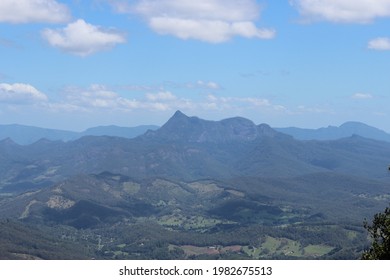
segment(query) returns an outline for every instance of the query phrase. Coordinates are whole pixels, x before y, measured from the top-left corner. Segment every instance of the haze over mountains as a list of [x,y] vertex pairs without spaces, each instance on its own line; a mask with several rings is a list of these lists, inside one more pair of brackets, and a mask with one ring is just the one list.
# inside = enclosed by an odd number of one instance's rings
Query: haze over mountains
[[24,182],[30,184],[46,184],[77,173],[98,173],[108,171],[138,178],[157,176],[190,180],[209,178],[227,178],[235,176],[292,176],[320,172],[332,171],[378,179],[387,177],[385,170],[390,158],[390,143],[361,137],[356,135],[331,141],[303,142],[295,139],[291,136],[276,131],[265,124],[256,125],[249,120],[239,117],[218,121],[209,121],[187,116],[178,111],[160,128],[154,131],[150,130],[144,134],[132,139],[108,136],[86,136],[73,141],[66,142],[43,139],[26,146],[21,146],[8,139],[0,141],[0,150],[2,159],[0,172],[1,178],[0,186],[19,184]]
[[[236,117],[218,121],[211,121],[188,116],[178,110],[162,127],[148,131],[132,139],[115,136],[86,136],[65,142],[42,139],[28,145],[20,145],[7,138],[0,141],[0,218],[9,218],[29,224],[60,227],[59,232],[63,235],[63,226],[74,228],[73,237],[84,234],[82,230],[90,229],[96,239],[106,236],[105,251],[97,250],[92,256],[103,258],[118,252],[130,258],[153,256],[143,249],[146,243],[154,249],[163,244],[163,251],[172,258],[172,248],[179,250],[181,258],[188,258],[193,253],[185,246],[198,246],[223,246],[218,255],[224,255],[225,246],[237,245],[247,258],[289,257],[293,250],[296,258],[336,257],[345,256],[355,258],[366,240],[361,230],[361,222],[387,205],[390,197],[390,185],[387,169],[390,158],[390,142],[367,138],[353,133],[349,136],[333,140],[302,141],[272,128],[266,124],[257,125],[245,118]],[[364,133],[373,129],[361,124],[345,124],[338,129]],[[274,239],[281,244],[273,251],[269,249]],[[88,130],[98,134],[108,130],[103,127],[103,131]],[[152,229],[157,235],[144,232]],[[133,232],[135,236],[125,237],[129,232]]]
[[149,129],[153,130],[158,128],[158,126],[150,125],[144,125],[133,127],[121,127],[112,125],[110,126],[101,126],[90,128],[82,132],[78,132],[63,130],[51,129],[29,126],[14,124],[8,125],[0,125],[0,140],[8,138],[21,145],[26,145],[31,144],[43,138],[54,141],[66,141],[75,140],[85,136],[115,136],[129,138],[133,138],[144,133]]
[[390,142],[390,135],[384,131],[360,122],[354,122],[350,121],[343,124],[338,127],[334,126],[329,126],[325,128],[313,129],[308,129],[292,127],[286,128],[273,128],[277,131],[291,135],[295,138],[301,140],[333,140],[351,136],[354,135],[358,135],[367,138],[378,140],[386,141]]
[[[85,136],[113,136],[127,138],[131,139],[141,135],[150,130],[157,130],[160,126],[152,125],[142,125],[134,127],[122,127],[113,125],[93,127],[81,132],[77,132],[65,130],[52,129],[21,125],[17,124],[10,124],[8,125],[0,125],[0,140],[9,138],[16,143],[22,145],[29,145],[43,138],[54,141],[69,141],[78,139]],[[298,140],[334,140],[347,137],[354,135],[358,135],[367,138],[390,142],[390,134],[384,131],[360,122],[349,121],[339,126],[331,126],[315,129],[299,128],[295,127],[277,128],[272,129],[292,136]],[[238,117],[234,118],[226,119],[220,122],[219,130],[228,129],[228,125],[232,129],[238,129],[234,124],[246,126],[248,130],[252,126],[253,122],[245,118]],[[248,139],[255,136],[253,131],[246,131]],[[193,125],[200,129],[200,123],[196,124],[194,120],[198,118],[193,117]],[[176,114],[182,114],[179,110]],[[207,130],[207,124],[203,128]],[[206,134],[200,137],[207,137]],[[202,124],[208,123],[204,121]],[[192,137],[188,135],[184,137]],[[213,121],[207,121],[210,123]]]

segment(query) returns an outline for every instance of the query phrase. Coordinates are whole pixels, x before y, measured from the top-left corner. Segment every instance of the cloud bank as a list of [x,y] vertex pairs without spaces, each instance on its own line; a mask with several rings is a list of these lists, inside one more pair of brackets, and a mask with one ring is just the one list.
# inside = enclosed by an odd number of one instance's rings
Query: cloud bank
[[275,30],[267,28],[260,28],[255,25],[260,13],[260,8],[255,0],[243,0],[239,1],[231,0],[183,0],[179,1],[171,0],[144,0],[142,1],[137,1],[133,4],[121,1],[116,1],[112,2],[118,12],[125,13],[138,14],[144,18],[152,30],[161,35],[171,35],[183,39],[193,39],[211,43],[222,43],[227,41],[236,36],[248,38],[269,39],[275,37]]

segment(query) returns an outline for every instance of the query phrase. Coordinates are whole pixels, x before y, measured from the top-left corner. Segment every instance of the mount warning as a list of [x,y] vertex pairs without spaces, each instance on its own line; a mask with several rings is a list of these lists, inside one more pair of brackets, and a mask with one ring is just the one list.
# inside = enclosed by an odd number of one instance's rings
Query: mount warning
[[236,117],[218,121],[210,121],[187,116],[178,110],[163,126],[147,130],[132,139],[124,135],[71,137],[66,141],[43,139],[22,146],[10,138],[0,140],[0,257],[6,259],[270,259],[357,259],[368,244],[363,222],[387,206],[390,200],[390,179],[387,169],[390,159],[390,142],[372,139],[366,134],[322,140],[300,140],[264,124],[257,125],[245,118]]

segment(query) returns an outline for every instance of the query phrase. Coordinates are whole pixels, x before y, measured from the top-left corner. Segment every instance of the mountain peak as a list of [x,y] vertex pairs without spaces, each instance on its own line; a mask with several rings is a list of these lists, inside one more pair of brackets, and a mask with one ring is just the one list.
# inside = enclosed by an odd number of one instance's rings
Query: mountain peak
[[177,110],[171,118],[188,118],[188,116],[183,113],[179,110]]
[[187,124],[190,120],[191,119],[199,119],[196,117],[190,117],[186,115],[179,110],[177,110],[172,117],[168,119],[168,121],[161,127],[165,127],[165,128],[173,126],[178,126],[178,125],[182,126]]
[[[157,131],[149,133],[147,136],[156,137],[160,139],[179,141],[205,143],[203,142],[216,143],[222,143],[238,141],[252,141],[261,136],[265,135],[263,132],[267,129],[256,126],[251,120],[240,117],[235,117],[226,119],[219,121],[204,120],[197,117],[189,117],[180,111],[176,111],[174,115]],[[267,136],[271,136],[273,134],[268,132]],[[273,130],[270,127],[269,130]]]
[[347,122],[346,122],[339,126],[339,128],[350,128],[367,127],[371,127],[363,123],[355,121],[349,121]]
[[357,134],[362,131],[365,132],[383,133],[387,133],[386,132],[382,130],[372,126],[366,124],[361,122],[353,121],[348,121],[339,126],[340,129],[348,129],[352,131]]
[[177,125],[182,123],[186,123],[191,119],[199,119],[196,117],[190,117],[186,115],[179,110],[177,110],[174,114],[163,126]]

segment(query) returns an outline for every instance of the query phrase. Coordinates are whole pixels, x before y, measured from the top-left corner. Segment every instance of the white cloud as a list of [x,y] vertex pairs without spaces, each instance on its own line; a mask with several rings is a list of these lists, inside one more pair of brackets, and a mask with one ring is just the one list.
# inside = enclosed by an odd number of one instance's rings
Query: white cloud
[[172,90],[182,89],[205,90],[209,90],[214,91],[223,89],[223,86],[216,82],[212,81],[196,80],[198,81],[183,82],[185,83],[170,81],[166,81],[162,83],[158,84],[151,84],[147,85],[147,84],[142,85],[132,84],[121,86],[120,89],[128,91],[151,92],[162,92]]
[[368,44],[368,48],[371,49],[375,50],[386,51],[390,50],[390,38],[382,37],[371,40]]
[[46,95],[41,92],[34,87],[28,84],[18,83],[10,84],[4,83],[0,83],[0,101],[7,103],[33,103],[39,101],[45,101],[48,99]]
[[240,102],[246,102],[254,106],[271,106],[271,104],[269,100],[268,99],[258,98],[246,97],[248,98],[236,98],[234,99]]
[[209,81],[198,80],[197,82],[190,82],[186,83],[185,88],[192,89],[199,89],[216,90],[220,90],[222,87],[217,82]]
[[69,113],[84,112],[89,112],[89,110],[76,105],[65,103],[58,103],[52,102],[54,103],[48,103],[42,104],[42,108],[46,110],[47,111],[56,113],[61,112]]
[[145,98],[127,98],[112,90],[103,85],[93,84],[86,88],[76,87],[66,87],[63,91],[63,97],[60,102],[47,104],[46,107],[52,111],[68,111],[90,112],[115,111],[120,111],[125,112],[140,109],[156,111],[163,111],[174,108],[185,108],[186,100],[178,98],[170,92],[166,91],[145,94]]
[[333,111],[327,108],[323,107],[319,107],[313,106],[315,107],[310,107],[303,105],[299,105],[301,106],[298,106],[296,111],[291,112],[291,114],[304,114],[308,113],[313,114],[311,113],[318,114],[332,114],[333,112]]
[[377,18],[390,16],[390,0],[312,0],[290,0],[290,3],[297,8],[304,19],[311,21],[324,20],[339,23],[368,23]]
[[197,103],[193,100],[180,97],[178,97],[169,91],[161,91],[156,93],[147,93],[145,96],[146,99],[140,101],[140,108],[147,109],[155,111],[163,111],[177,109],[193,109],[197,107]]
[[126,99],[122,97],[117,93],[108,89],[108,88],[103,85],[94,84],[89,87],[85,89],[76,87],[69,87],[64,90],[65,99],[64,104],[80,107],[83,111],[87,108],[92,109],[130,109],[138,107],[138,102],[135,100]]
[[229,40],[235,36],[239,36],[249,38],[272,39],[275,35],[275,31],[271,29],[257,27],[254,22],[259,17],[260,9],[255,0],[243,0],[239,1],[231,0],[183,0],[179,1],[173,0],[144,0],[142,1],[136,1],[136,4],[132,5],[117,1],[113,2],[118,12],[123,12],[139,14],[145,18],[151,29],[160,34],[165,35],[172,35],[182,39],[194,39],[212,43],[221,43]]
[[[30,105],[43,111],[61,113],[61,112],[74,113],[104,114],[108,112],[124,113],[136,110],[156,111],[180,110],[214,110],[218,111],[230,109],[235,110],[264,110],[276,112],[287,111],[284,106],[272,104],[268,99],[256,97],[241,97],[219,96],[210,94],[206,96],[203,95],[190,98],[175,95],[170,91],[158,90],[136,97],[128,97],[123,93],[119,93],[111,89],[104,85],[97,84],[93,84],[87,87],[81,87],[69,86],[64,88],[60,96],[55,100],[51,100],[45,95],[32,86],[27,84],[15,84],[11,85],[2,83],[0,86],[0,102],[7,104],[24,105],[22,106]],[[207,86],[209,82],[202,82],[203,87],[203,83]]]
[[42,33],[43,38],[47,40],[50,45],[58,48],[65,52],[81,56],[87,56],[97,52],[109,49],[120,43],[124,43],[126,40],[124,35],[112,30],[106,30],[98,26],[87,23],[84,20],[81,19],[69,24],[65,28],[56,30],[50,29],[45,29]]
[[259,11],[259,7],[255,1],[251,0],[242,0],[239,2],[231,0],[199,0],[195,1],[191,0],[144,0],[139,2],[131,8],[143,15],[150,17],[161,16],[173,17],[178,16],[185,18],[191,18],[195,17],[199,19],[216,20],[223,19],[227,21],[237,21],[254,20],[258,18]]
[[267,29],[258,29],[253,22],[242,22],[232,23],[220,20],[207,20],[191,19],[177,18],[155,17],[150,19],[149,24],[153,30],[162,35],[173,35],[181,39],[195,39],[212,43],[220,43],[225,42],[236,36],[240,36],[248,38],[253,38],[270,39],[274,37],[274,31]]
[[281,105],[273,105],[270,100],[265,98],[251,97],[224,97],[216,96],[212,94],[207,95],[207,100],[209,104],[213,104],[212,107],[217,107],[221,109],[231,108],[235,107],[236,108],[265,108],[277,111],[281,111],[287,109]]
[[70,12],[66,5],[59,3],[54,0],[0,0],[0,22],[17,23],[43,22],[46,23],[60,23],[69,21],[71,17]]
[[352,95],[352,98],[355,99],[371,99],[374,97],[370,94],[362,93],[354,93],[356,94]]
[[150,101],[170,101],[175,100],[178,98],[170,92],[169,91],[165,91],[163,92],[159,92],[155,94],[151,94],[151,93],[146,94],[146,98]]
[[198,84],[202,85],[206,84],[205,85],[207,88],[217,90],[221,88],[220,85],[214,82],[209,82],[205,83],[201,81],[198,81]]

